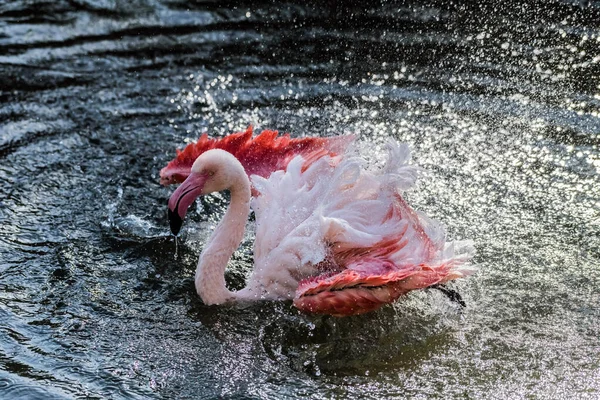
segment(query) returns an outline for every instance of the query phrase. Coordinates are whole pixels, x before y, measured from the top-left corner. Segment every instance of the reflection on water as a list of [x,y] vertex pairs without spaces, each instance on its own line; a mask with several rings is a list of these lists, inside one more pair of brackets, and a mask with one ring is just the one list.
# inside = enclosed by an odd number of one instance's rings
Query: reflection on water
[[[15,1],[0,5],[0,357],[1,398],[342,398],[598,398],[600,394],[600,199],[600,85],[600,3],[593,1],[474,2],[455,5],[440,1],[394,1],[365,6],[361,2],[295,3],[150,0],[132,2],[87,0],[83,1]],[[205,307],[194,293],[192,275],[200,249],[228,203],[224,195],[203,199],[191,214],[177,253],[166,223],[166,200],[172,190],[158,185],[158,171],[174,154],[174,150],[203,133],[222,134],[250,126],[290,131],[293,135],[356,133],[375,158],[381,156],[382,145],[390,135],[412,145],[415,163],[429,171],[408,197],[414,206],[446,224],[451,237],[475,239],[479,274],[455,285],[468,304],[462,312],[438,292],[417,292],[373,314],[343,319],[300,315],[288,302],[228,307]],[[229,265],[228,285],[240,288],[252,263],[252,229]]]

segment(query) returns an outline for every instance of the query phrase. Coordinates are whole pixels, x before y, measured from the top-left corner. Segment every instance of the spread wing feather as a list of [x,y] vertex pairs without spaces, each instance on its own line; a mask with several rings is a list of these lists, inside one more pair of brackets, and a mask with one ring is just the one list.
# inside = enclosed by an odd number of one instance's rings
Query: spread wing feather
[[197,142],[189,144],[182,150],[178,150],[175,158],[159,172],[161,184],[166,185],[182,182],[189,175],[192,165],[199,155],[210,149],[223,149],[234,155],[242,164],[249,175],[256,175],[267,177],[276,170],[284,170],[293,157],[301,155],[308,159],[315,154],[333,155],[343,153],[347,146],[354,140],[353,136],[342,136],[327,138],[312,137],[298,138],[291,138],[289,134],[279,136],[277,131],[265,130],[254,138],[251,126],[245,131],[231,134],[223,138],[209,138],[206,133],[201,136]]

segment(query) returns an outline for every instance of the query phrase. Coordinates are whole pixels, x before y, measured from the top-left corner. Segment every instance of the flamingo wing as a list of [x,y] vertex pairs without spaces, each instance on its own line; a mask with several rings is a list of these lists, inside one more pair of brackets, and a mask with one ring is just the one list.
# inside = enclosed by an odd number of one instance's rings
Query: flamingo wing
[[[440,224],[413,210],[399,193],[415,184],[416,168],[408,165],[409,147],[391,143],[389,160],[384,169],[368,171],[357,158],[347,155],[340,161],[327,156],[321,157],[306,168],[302,157],[297,157],[289,163],[287,170],[274,173],[268,179],[253,177],[253,182],[261,195],[252,201],[256,216],[255,269],[249,283],[256,292],[271,293],[280,298],[293,298],[296,307],[306,312],[331,314],[339,316],[365,313],[391,302],[411,290],[428,287],[467,275],[472,272],[467,263],[473,252],[470,242],[446,242],[445,231]],[[289,287],[295,287],[295,293],[289,294]]]
[[398,269],[389,260],[374,258],[365,258],[349,266],[340,272],[325,274],[308,278],[300,282],[294,300],[295,307],[306,312],[339,316],[354,315],[369,312],[395,300],[408,291],[402,284],[417,272],[417,268],[408,268]]
[[209,138],[207,134],[203,134],[197,142],[189,144],[182,150],[178,150],[175,158],[159,172],[161,184],[166,185],[183,182],[190,172],[193,163],[200,154],[211,149],[222,149],[231,153],[241,162],[249,176],[254,175],[267,177],[273,172],[279,170],[285,170],[289,162],[297,155],[301,155],[308,159],[315,159],[323,155],[333,155],[343,153],[346,148],[354,139],[352,135],[327,138],[312,137],[298,138],[291,138],[289,134],[279,136],[277,131],[265,130],[254,138],[251,126],[246,131],[234,133],[222,138]]
[[319,275],[300,281],[294,300],[294,305],[299,309],[309,313],[328,314],[336,316],[344,316],[361,314],[375,310],[386,304],[390,303],[412,290],[421,289],[444,283],[467,275],[472,271],[459,268],[462,263],[452,260],[446,260],[434,264],[404,265],[399,266],[384,258],[375,258],[367,257],[354,262],[338,273]]

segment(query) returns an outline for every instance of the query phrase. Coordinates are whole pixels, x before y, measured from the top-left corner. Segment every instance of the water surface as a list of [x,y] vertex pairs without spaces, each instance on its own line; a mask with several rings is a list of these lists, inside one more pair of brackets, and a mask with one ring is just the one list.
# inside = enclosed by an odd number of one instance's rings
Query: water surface
[[[315,2],[137,0],[17,1],[0,4],[0,390],[1,398],[112,398],[117,399],[178,398],[346,398],[595,399],[600,397],[600,39],[600,3],[596,1],[464,2],[462,6],[445,1]],[[411,144],[414,162],[430,171],[407,196],[416,209],[444,222],[451,237],[476,241],[478,275],[452,285],[468,303],[462,311],[437,292],[418,291],[370,315],[342,319],[302,315],[284,301],[241,307],[206,307],[195,295],[192,278],[199,251],[227,204],[224,195],[201,200],[185,225],[177,259],[166,221],[166,200],[173,189],[158,185],[158,172],[179,148],[205,131],[218,136],[250,125],[304,135],[358,134],[365,147],[380,155],[389,136]],[[252,265],[251,232],[229,266],[228,284],[239,288]]]

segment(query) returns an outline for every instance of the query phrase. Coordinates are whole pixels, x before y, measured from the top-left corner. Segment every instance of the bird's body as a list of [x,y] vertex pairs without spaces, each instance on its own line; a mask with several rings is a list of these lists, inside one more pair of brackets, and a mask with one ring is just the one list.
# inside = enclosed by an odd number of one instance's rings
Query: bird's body
[[[244,167],[233,155],[221,150],[209,150],[198,157],[187,180],[175,192],[169,201],[170,216],[178,225],[195,196],[230,189],[231,202],[223,219],[207,243],[201,255],[196,274],[196,289],[207,305],[239,300],[292,299],[296,307],[304,311],[342,316],[367,312],[393,301],[408,291],[446,282],[469,274],[468,260],[473,249],[469,242],[446,243],[444,231],[440,225],[411,209],[400,193],[415,184],[416,168],[407,164],[409,153],[407,146],[391,142],[388,162],[383,169],[370,169],[355,155],[337,156],[322,154],[318,157],[294,156],[283,170],[278,170],[266,177],[253,175],[249,181]],[[254,268],[244,289],[233,293],[225,287],[224,272],[229,258],[241,242],[250,208],[256,213],[256,236],[254,248]],[[258,195],[251,197],[251,186]]]

